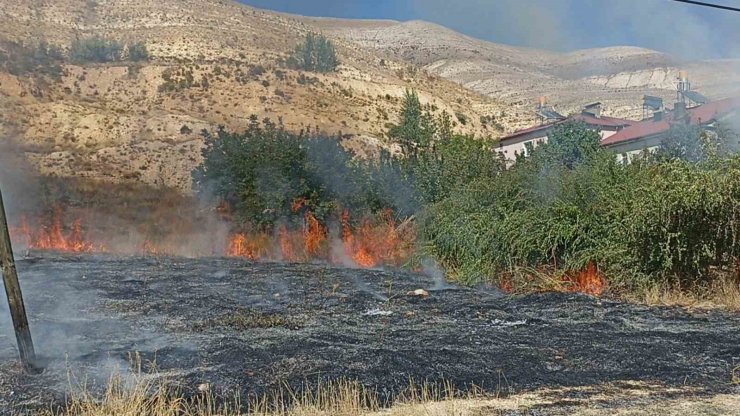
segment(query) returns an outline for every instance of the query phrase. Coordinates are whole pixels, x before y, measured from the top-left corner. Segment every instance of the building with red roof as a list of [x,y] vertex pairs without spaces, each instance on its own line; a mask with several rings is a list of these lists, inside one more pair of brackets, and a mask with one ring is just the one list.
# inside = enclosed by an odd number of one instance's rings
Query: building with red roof
[[602,140],[602,145],[619,155],[620,160],[625,159],[629,160],[636,155],[646,150],[656,149],[669,134],[673,125],[683,124],[708,127],[712,127],[715,123],[731,116],[740,110],[740,96],[706,103],[692,108],[686,108],[684,104],[680,102],[675,105],[673,111],[656,113],[653,118],[637,122],[613,135]]
[[602,140],[611,136],[634,124],[636,121],[604,116],[601,115],[601,103],[596,103],[586,106],[579,114],[568,117],[559,116],[549,121],[533,127],[518,131],[500,139],[497,149],[507,160],[514,161],[519,154],[527,155],[529,146],[534,147],[542,143],[547,141],[548,136],[555,126],[571,121],[576,121],[583,122],[589,127],[600,132]]
[[600,132],[603,146],[615,152],[620,160],[628,161],[644,151],[656,149],[669,134],[672,126],[680,123],[698,126],[711,127],[718,122],[735,114],[740,110],[740,96],[711,102],[687,108],[685,100],[677,102],[673,110],[668,111],[663,109],[654,112],[652,117],[641,121],[637,121],[601,116],[597,103],[587,107],[579,115],[564,117],[530,128],[516,132],[501,139],[497,150],[508,160],[515,160],[518,154],[527,155],[529,146],[534,146],[547,141],[548,136],[555,126],[570,121],[580,121]]

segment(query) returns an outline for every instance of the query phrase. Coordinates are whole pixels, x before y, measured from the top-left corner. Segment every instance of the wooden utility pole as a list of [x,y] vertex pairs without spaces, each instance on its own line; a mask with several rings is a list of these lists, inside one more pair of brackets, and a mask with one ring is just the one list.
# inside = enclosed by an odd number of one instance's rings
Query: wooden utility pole
[[0,190],[0,265],[2,269],[4,284],[20,355],[24,368],[29,371],[36,370],[35,364],[36,359],[27,317],[17,274],[12,248],[7,220],[1,192]]

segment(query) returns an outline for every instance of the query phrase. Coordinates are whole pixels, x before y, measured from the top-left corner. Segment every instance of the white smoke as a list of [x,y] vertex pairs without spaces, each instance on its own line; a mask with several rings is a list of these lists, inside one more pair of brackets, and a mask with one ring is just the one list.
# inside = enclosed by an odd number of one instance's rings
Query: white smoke
[[[736,41],[740,32],[740,13],[713,10],[666,0],[625,0],[613,1],[591,0],[463,0],[452,2],[441,0],[411,0],[414,15],[443,25],[473,36],[501,43],[561,51],[608,46],[638,46],[653,49],[687,59],[726,57],[740,57],[740,46]],[[740,6],[740,0],[726,0],[723,4]]]

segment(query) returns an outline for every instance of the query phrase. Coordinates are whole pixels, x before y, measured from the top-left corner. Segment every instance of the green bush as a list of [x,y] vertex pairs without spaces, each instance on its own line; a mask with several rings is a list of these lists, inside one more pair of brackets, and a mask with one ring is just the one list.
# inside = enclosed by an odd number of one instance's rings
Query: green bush
[[740,212],[740,158],[713,159],[697,162],[682,160],[649,160],[625,166],[616,162],[614,155],[598,146],[598,135],[580,124],[565,124],[550,135],[550,142],[534,150],[530,158],[518,162],[494,181],[477,181],[452,193],[450,197],[432,206],[424,216],[422,229],[433,253],[465,279],[475,280],[524,267],[547,267],[557,270],[580,270],[593,261],[618,286],[633,287],[649,281],[679,279],[688,284],[700,284],[710,279],[712,270],[733,268],[738,259],[740,220],[734,213]]
[[70,48],[69,56],[73,62],[82,63],[103,63],[119,61],[122,59],[123,45],[115,40],[102,38],[97,36],[92,38],[78,39],[74,40]]
[[128,60],[136,62],[149,60],[149,53],[145,43],[141,42],[136,42],[128,45],[127,50]]
[[377,210],[393,206],[393,202],[383,198],[386,193],[382,188],[388,175],[392,176],[385,164],[353,160],[353,155],[342,147],[337,139],[317,134],[294,134],[268,120],[261,123],[253,116],[247,130],[242,133],[230,133],[221,129],[214,135],[204,133],[206,144],[203,152],[204,160],[194,173],[194,188],[202,195],[217,198],[227,202],[234,210],[240,222],[269,228],[279,221],[286,221],[293,217],[293,201],[301,200],[320,219],[325,221],[338,216],[340,209],[349,208],[354,211]]
[[13,42],[0,42],[0,67],[12,75],[21,76],[32,74],[37,75],[48,75],[57,78],[61,76],[63,72],[62,65],[64,58],[61,48],[55,45],[42,41],[35,45],[25,45]]
[[305,39],[301,44],[297,46],[293,53],[288,59],[288,65],[294,68],[307,71],[327,73],[336,71],[339,63],[335,47],[333,43],[324,36],[320,34],[308,33]]

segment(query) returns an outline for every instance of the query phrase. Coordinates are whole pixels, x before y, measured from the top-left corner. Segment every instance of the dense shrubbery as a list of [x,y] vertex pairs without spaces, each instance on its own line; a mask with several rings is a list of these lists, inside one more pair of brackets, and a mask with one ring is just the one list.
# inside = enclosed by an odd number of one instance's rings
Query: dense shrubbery
[[149,53],[146,45],[142,42],[134,42],[136,43],[129,44],[127,48],[127,54],[128,60],[136,62],[141,61],[148,61],[149,57]]
[[[450,131],[449,115],[436,120],[422,109],[415,94],[409,92],[405,107],[406,115],[401,123],[392,129],[392,134],[405,141],[405,147],[416,149],[406,157],[398,158],[382,151],[379,160],[359,160],[341,146],[339,140],[316,133],[293,134],[267,120],[260,123],[254,118],[245,133],[235,134],[220,130],[214,137],[207,133],[203,164],[195,173],[196,188],[228,202],[242,222],[268,226],[291,217],[293,202],[299,200],[322,220],[336,218],[346,207],[354,213],[374,213],[390,209],[400,217],[413,216],[428,203],[442,199],[454,189],[478,177],[494,177],[502,170],[503,164],[495,155],[489,141],[454,135]],[[426,133],[420,140],[411,136],[422,130]]]
[[57,46],[42,41],[37,44],[32,46],[19,44],[12,42],[4,42],[0,44],[0,67],[4,69],[12,75],[21,76],[32,73],[57,77],[61,75],[63,71],[61,64],[64,59],[62,50]]
[[[709,279],[712,271],[734,268],[738,258],[740,225],[740,158],[695,157],[705,150],[674,153],[671,149],[699,146],[699,132],[675,131],[674,135],[682,145],[668,139],[657,156],[628,165],[619,164],[612,154],[598,146],[598,135],[581,125],[567,123],[553,133],[550,143],[535,150],[530,158],[518,162],[493,182],[475,182],[429,209],[422,227],[435,255],[466,279],[490,278],[523,267],[548,267],[554,271],[581,270],[593,261],[618,286],[633,287],[645,283],[675,279],[691,285]],[[670,153],[687,156],[689,160],[678,157],[666,158]]]
[[337,139],[319,134],[293,134],[268,120],[261,123],[254,116],[247,130],[239,135],[220,130],[213,136],[205,132],[206,142],[203,165],[198,168],[194,175],[197,188],[203,193],[213,193],[232,207],[240,222],[268,228],[280,221],[287,221],[294,216],[294,202],[299,201],[320,219],[328,220],[342,208],[362,209],[371,210],[394,205],[380,197],[387,193],[383,188],[388,176],[393,177],[394,173],[388,171],[385,161],[379,164],[353,160],[351,153],[343,149]]
[[323,35],[311,33],[308,33],[305,39],[295,50],[288,60],[289,66],[298,69],[314,72],[334,72],[339,64],[335,47],[333,43]]
[[400,122],[389,129],[388,136],[403,148],[403,156],[393,157],[383,152],[379,160],[358,161],[334,139],[315,134],[293,134],[268,121],[260,123],[254,117],[250,126],[242,135],[219,131],[215,137],[206,134],[205,161],[195,174],[196,188],[228,202],[241,222],[269,226],[294,218],[293,203],[300,200],[325,223],[336,218],[344,207],[371,214],[391,207],[399,218],[417,215],[422,237],[422,254],[433,256],[462,280],[509,278],[518,270],[543,270],[552,276],[582,270],[595,263],[616,290],[631,289],[671,280],[690,285],[707,283],[718,273],[735,269],[740,253],[740,157],[730,155],[714,134],[678,127],[655,155],[648,154],[628,166],[618,162],[612,153],[600,147],[599,134],[578,123],[561,124],[550,136],[550,142],[535,149],[508,169],[488,140],[455,135],[450,115],[433,116],[412,91],[405,98]]
[[114,62],[122,59],[122,53],[124,48],[122,44],[115,40],[107,39],[99,37],[91,37],[93,38],[78,39],[74,40],[70,48],[69,55],[70,59],[74,62],[81,63],[92,62],[99,63]]
[[150,58],[148,50],[143,42],[136,42],[126,45],[116,40],[96,36],[94,37],[74,40],[70,46],[69,57],[71,61],[78,63],[102,63],[117,62],[126,59],[130,61],[146,61]]

